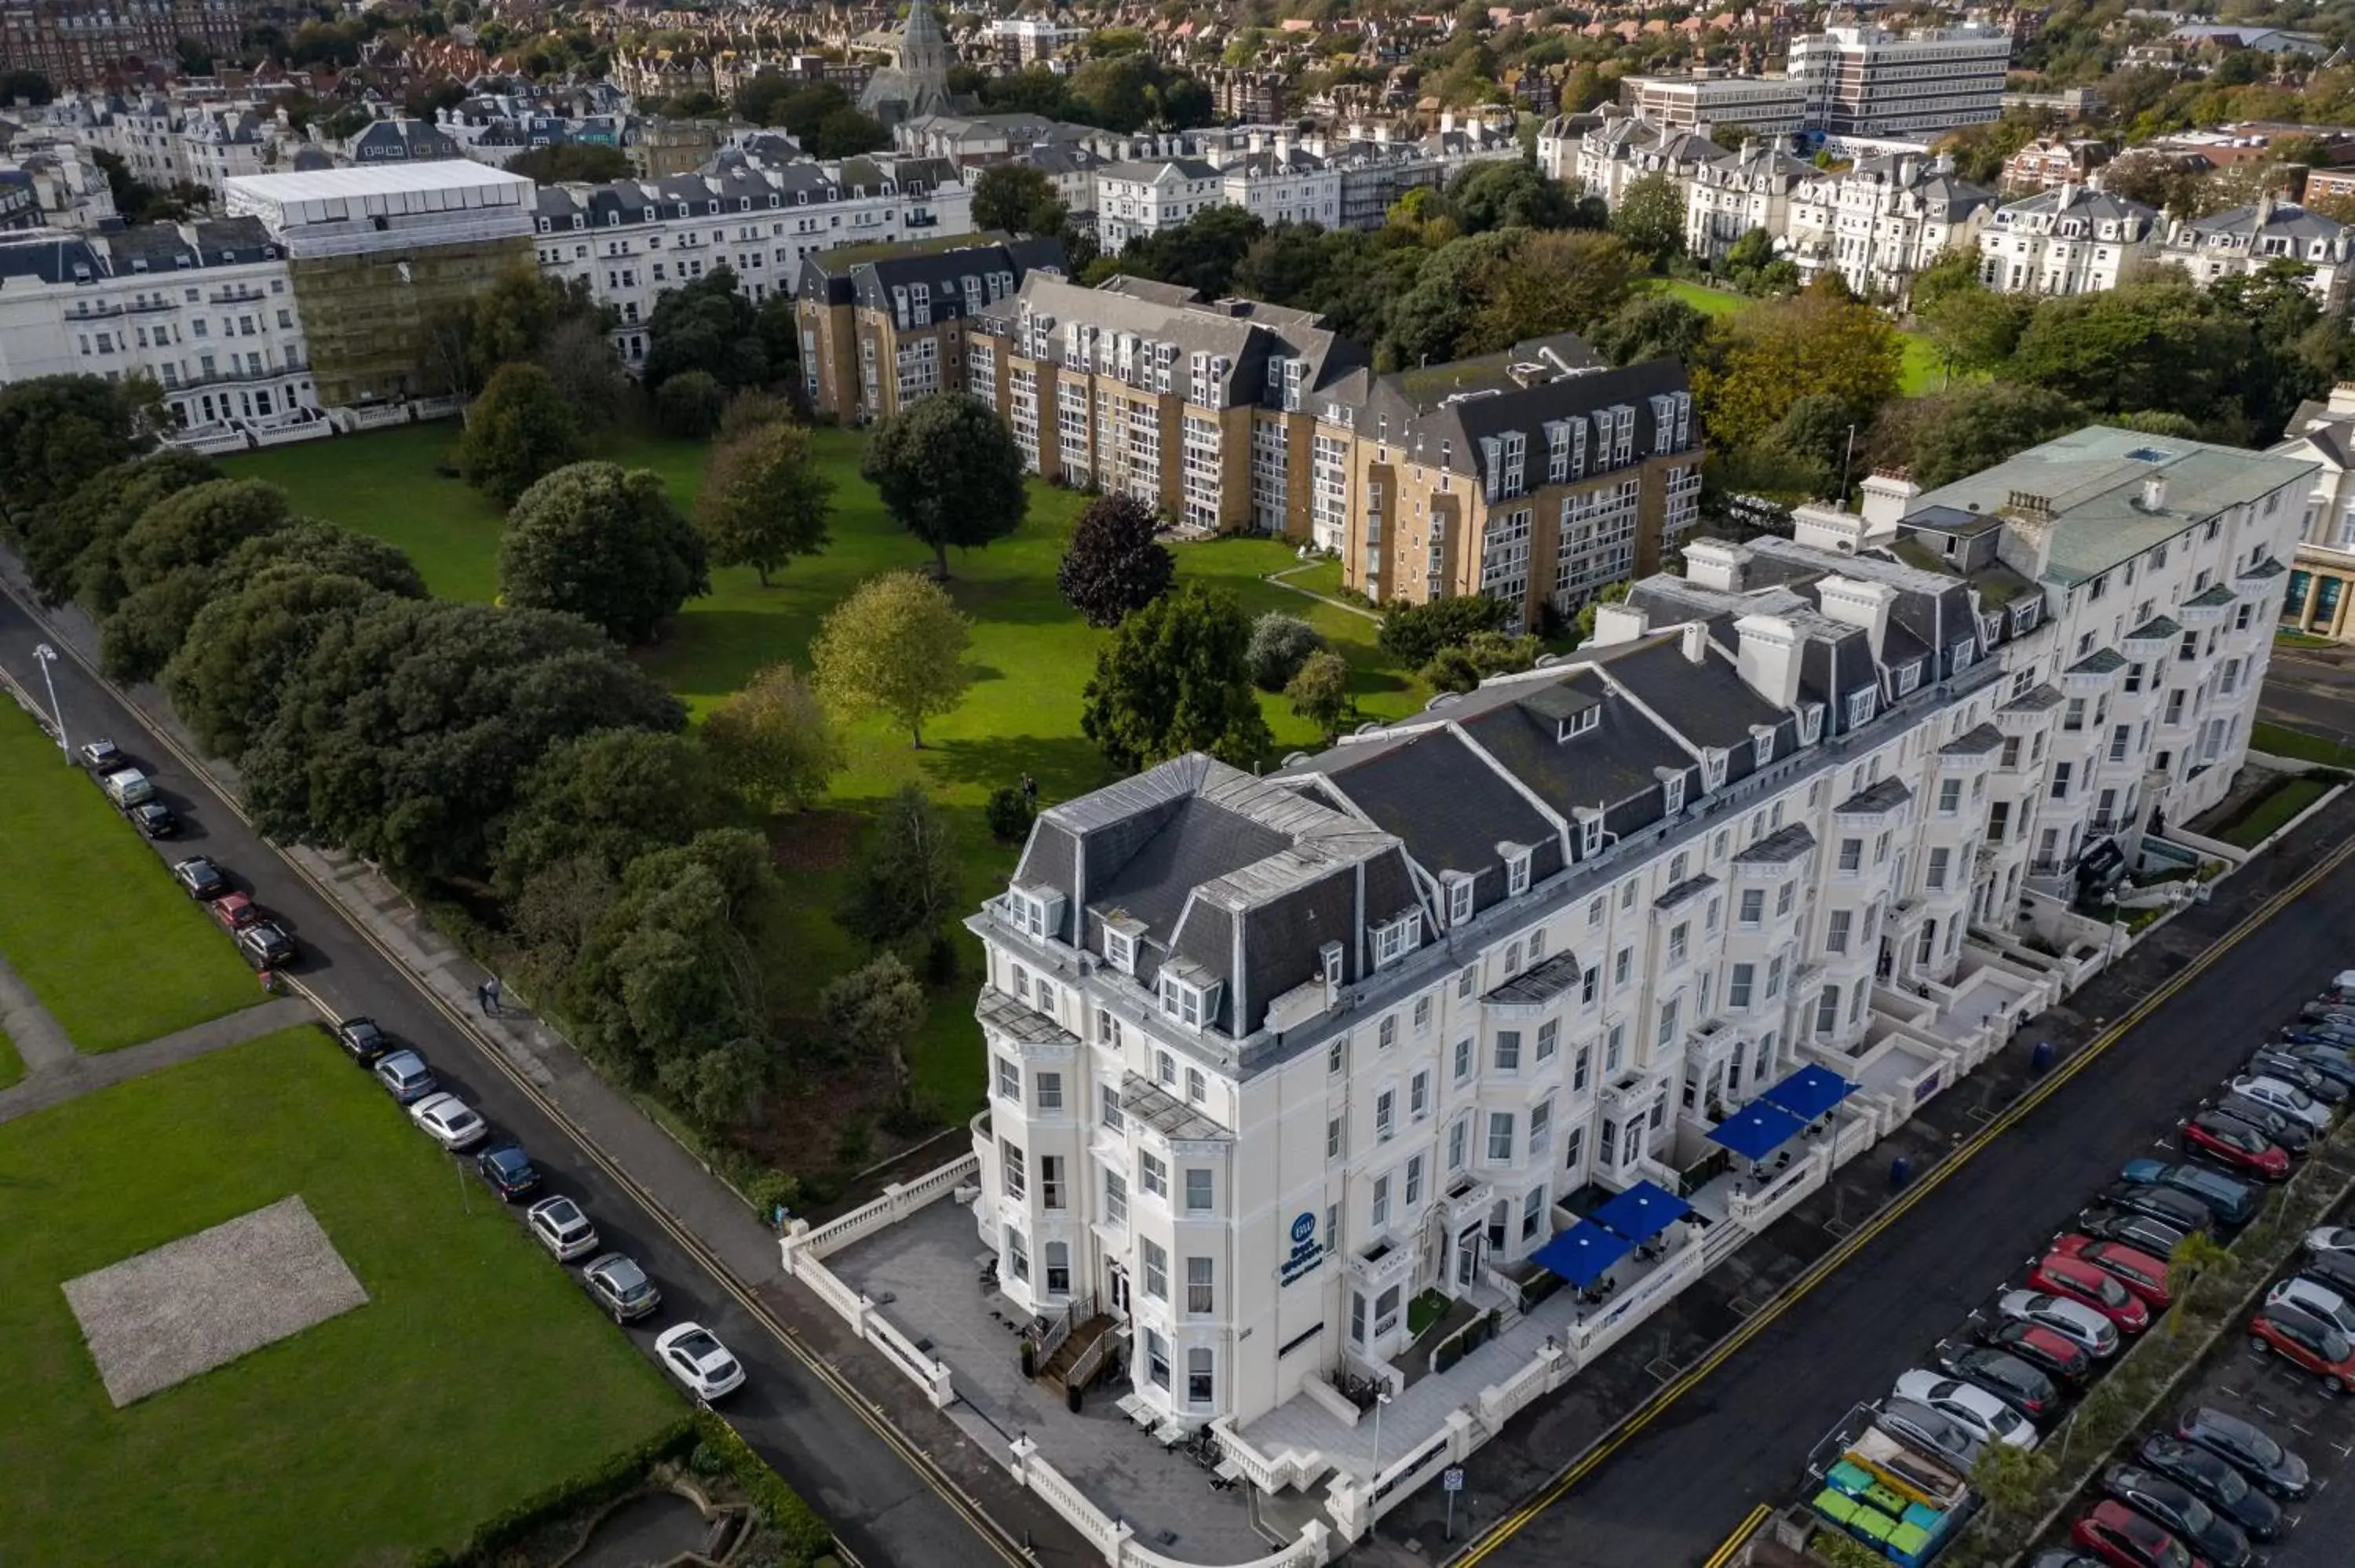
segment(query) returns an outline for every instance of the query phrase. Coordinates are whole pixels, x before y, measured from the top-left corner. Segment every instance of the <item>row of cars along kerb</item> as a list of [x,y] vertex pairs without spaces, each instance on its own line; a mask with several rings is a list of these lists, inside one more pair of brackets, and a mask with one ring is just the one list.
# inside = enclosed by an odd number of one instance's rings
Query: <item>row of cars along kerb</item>
[[[453,1155],[469,1156],[482,1182],[506,1205],[529,1202],[523,1217],[527,1232],[561,1265],[581,1264],[579,1278],[585,1292],[619,1325],[653,1316],[662,1305],[662,1292],[638,1262],[623,1253],[605,1249],[587,1210],[570,1196],[547,1194],[545,1178],[517,1140],[496,1135],[488,1122],[459,1096],[444,1088],[421,1054],[401,1045],[368,1017],[352,1017],[334,1027],[338,1044],[356,1064],[368,1070],[420,1129]],[[665,1330],[655,1340],[655,1360],[701,1404],[716,1400],[741,1387],[746,1378],[741,1365],[709,1330],[691,1321]]]
[[155,786],[144,771],[111,739],[100,738],[76,747],[76,758],[93,778],[111,803],[147,838],[160,840],[177,836],[181,824],[176,813],[158,797]]
[[[2173,1304],[2169,1259],[2188,1235],[2236,1230],[2260,1213],[2269,1186],[2286,1179],[2355,1088],[2355,971],[2348,971],[2277,1040],[2261,1046],[2178,1127],[2181,1160],[2136,1159],[1966,1326],[1900,1379],[1879,1405],[1858,1404],[1809,1457],[1817,1515],[1905,1568],[1929,1563],[1977,1506],[1966,1478],[1988,1443],[2033,1447],[2093,1378]],[[2195,1407],[2099,1478],[2100,1499],[2071,1525],[2071,1544],[2041,1553],[2034,1568],[2237,1568],[2282,1527],[2279,1501],[2307,1485],[2305,1464],[2268,1434],[2222,1411]],[[2326,1227],[2310,1235],[2296,1270],[2271,1288],[2250,1327],[2251,1345],[2313,1372],[2334,1389],[2355,1390],[2355,1231]]]

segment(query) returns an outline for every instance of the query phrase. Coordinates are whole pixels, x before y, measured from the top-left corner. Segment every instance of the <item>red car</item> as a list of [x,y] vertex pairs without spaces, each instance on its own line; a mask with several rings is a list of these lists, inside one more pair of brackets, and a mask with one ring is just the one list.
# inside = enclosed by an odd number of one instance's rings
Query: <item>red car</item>
[[2069,1233],[2057,1237],[2051,1247],[2053,1253],[2081,1259],[2108,1273],[2154,1311],[2163,1311],[2170,1306],[2172,1298],[2168,1286],[2168,1264],[2150,1254],[2117,1243]]
[[2073,1386],[2081,1385],[2093,1372],[2093,1359],[2083,1347],[2042,1325],[2012,1319],[1990,1319],[1976,1324],[1976,1336],[1981,1343],[2027,1361],[2060,1382]]
[[2355,1389],[2355,1346],[2331,1324],[2293,1308],[2267,1306],[2254,1316],[2249,1326],[2252,1349],[2263,1353],[2269,1351],[2320,1378],[2329,1392],[2343,1393]]
[[2166,1530],[2121,1502],[2105,1499],[2076,1522],[2071,1532],[2072,1544],[2114,1568],[2210,1568]]
[[262,912],[250,897],[241,893],[232,892],[224,895],[207,905],[208,912],[224,930],[233,933],[260,920]]
[[2219,1113],[2207,1112],[2193,1117],[2183,1124],[2180,1137],[2186,1153],[2208,1159],[2231,1169],[2254,1174],[2265,1181],[2286,1181],[2290,1170],[2289,1153],[2246,1123]]
[[2107,1317],[2123,1333],[2139,1333],[2149,1326],[2149,1308],[2101,1266],[2055,1249],[2040,1260],[2028,1276],[2029,1287],[2078,1302]]

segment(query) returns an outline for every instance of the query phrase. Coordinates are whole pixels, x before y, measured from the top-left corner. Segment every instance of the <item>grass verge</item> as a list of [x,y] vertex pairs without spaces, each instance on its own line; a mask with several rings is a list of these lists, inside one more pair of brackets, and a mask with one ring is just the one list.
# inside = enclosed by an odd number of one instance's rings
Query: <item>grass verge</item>
[[2255,800],[2234,821],[2217,834],[2221,841],[2241,848],[2254,848],[2322,798],[2332,786],[2327,781],[2308,777],[2291,777],[2283,779]]
[[[678,1397],[481,1188],[428,1140],[314,1027],[286,1031],[0,1126],[0,1178],[12,1222],[0,1229],[0,1469],[11,1477],[11,1506],[0,1513],[0,1560],[59,1563],[403,1563],[418,1552],[458,1545],[473,1525],[654,1436],[682,1414]],[[64,1281],[288,1196],[301,1194],[370,1297],[367,1305],[127,1407],[110,1404],[59,1286]]]
[[43,730],[14,703],[0,702],[0,954],[83,1052],[108,1051],[170,1033],[263,1000],[253,976],[202,910],[184,896],[139,837],[80,769],[68,766]]
[[2261,720],[2253,725],[2250,749],[2276,757],[2315,762],[2355,772],[2355,747],[2308,732]]
[[20,1081],[24,1074],[23,1064],[5,1029],[0,1029],[0,1089],[5,1089]]

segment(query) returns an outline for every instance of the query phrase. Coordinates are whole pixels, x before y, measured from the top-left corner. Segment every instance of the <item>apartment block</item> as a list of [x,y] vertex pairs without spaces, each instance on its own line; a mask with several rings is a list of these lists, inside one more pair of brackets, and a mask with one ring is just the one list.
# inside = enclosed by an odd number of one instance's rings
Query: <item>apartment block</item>
[[1998,119],[2013,39],[2006,29],[1966,22],[1958,26],[1899,34],[1870,26],[1834,26],[1791,42],[1786,74],[1806,88],[1810,125],[1834,135],[1927,137]]
[[1765,141],[1753,141],[1740,151],[1695,167],[1687,185],[1686,241],[1689,252],[1710,261],[1721,261],[1742,236],[1759,228],[1779,238],[1788,228],[1791,194],[1802,180],[1815,176],[1814,167]]
[[1062,270],[1066,262],[1059,241],[986,235],[914,244],[813,252],[801,266],[795,302],[805,395],[820,415],[864,421],[893,415],[925,395],[965,387],[968,332],[986,306],[1012,296],[1034,268]]
[[133,57],[143,61],[176,63],[178,42],[185,38],[208,53],[236,58],[245,29],[275,7],[256,0],[5,0],[0,6],[0,70],[27,69],[41,71],[59,90],[99,86]]
[[2355,641],[2355,382],[2333,387],[2325,400],[2303,402],[2291,419],[2283,440],[2269,450],[2276,454],[2318,464],[2313,488],[2307,499],[2287,591],[2279,610],[2283,629],[2340,641]]
[[2207,284],[2222,278],[2262,273],[2276,260],[2300,261],[2307,268],[2307,285],[2327,314],[2344,312],[2350,301],[2350,262],[2355,262],[2355,228],[2267,194],[2257,204],[2195,218],[2171,218],[2159,249],[2159,260],[2182,267],[2196,283]]
[[[2064,915],[2077,881],[2137,857],[2147,836],[2221,798],[2241,757],[2311,463],[2094,427],[1927,495],[1883,480],[1861,516],[1821,513],[1793,540],[1690,546],[1685,577],[1649,577],[1576,656],[1462,694],[1261,778],[1191,755],[1042,812],[1007,888],[967,923],[985,944],[988,1107],[974,1119],[975,1228],[1018,1312],[1110,1322],[1146,1418],[1219,1428],[1256,1475],[1298,1429],[1330,1418],[1343,1374],[1401,1387],[1411,1302],[1426,1290],[1518,1318],[1508,1288],[1543,1245],[1615,1193],[1700,1160],[1708,1132],[1796,1065],[1824,1065],[1871,1095],[1895,1035],[1937,1026],[1948,984],[1989,961],[1977,932],[2009,936]],[[1444,1427],[1402,1430],[1397,1467],[1416,1478],[1423,1444],[1454,1455]],[[1344,1466],[1359,1489],[1385,1472],[1359,1451]]]
[[1982,281],[1998,291],[2062,295],[2114,289],[2134,266],[2157,259],[2164,227],[2162,216],[2154,208],[2095,188],[2066,183],[1993,210],[1978,235]]
[[1804,178],[1795,187],[1789,202],[1788,253],[1806,281],[1825,271],[1837,271],[1859,296],[1902,302],[1910,291],[1912,277],[1950,249],[1973,249],[1995,202],[1991,193],[1956,178],[1945,159],[1907,153],[1865,156],[1846,171]]
[[1098,243],[1106,255],[1116,255],[1131,242],[1183,224],[1208,208],[1224,205],[1228,199],[1220,170],[1199,159],[1183,157],[1160,160],[1132,160],[1108,164],[1093,171],[1093,186]]

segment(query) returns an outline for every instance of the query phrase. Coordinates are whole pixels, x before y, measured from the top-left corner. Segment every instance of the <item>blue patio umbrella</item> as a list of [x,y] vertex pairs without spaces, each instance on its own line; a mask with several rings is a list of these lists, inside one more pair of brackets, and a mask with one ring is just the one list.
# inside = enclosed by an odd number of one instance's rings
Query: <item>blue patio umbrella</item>
[[1837,1107],[1856,1086],[1827,1068],[1811,1064],[1802,1066],[1764,1092],[1760,1098],[1782,1108],[1804,1122],[1812,1121]]
[[1752,1161],[1760,1160],[1802,1132],[1805,1122],[1777,1106],[1754,1101],[1735,1111],[1708,1135],[1709,1139]]
[[1618,1193],[1586,1217],[1591,1223],[1600,1224],[1636,1244],[1650,1240],[1692,1211],[1683,1200],[1647,1180]]
[[1582,1223],[1560,1232],[1531,1255],[1531,1261],[1561,1277],[1573,1288],[1585,1288],[1602,1277],[1611,1266],[1632,1251],[1635,1244],[1593,1223]]

